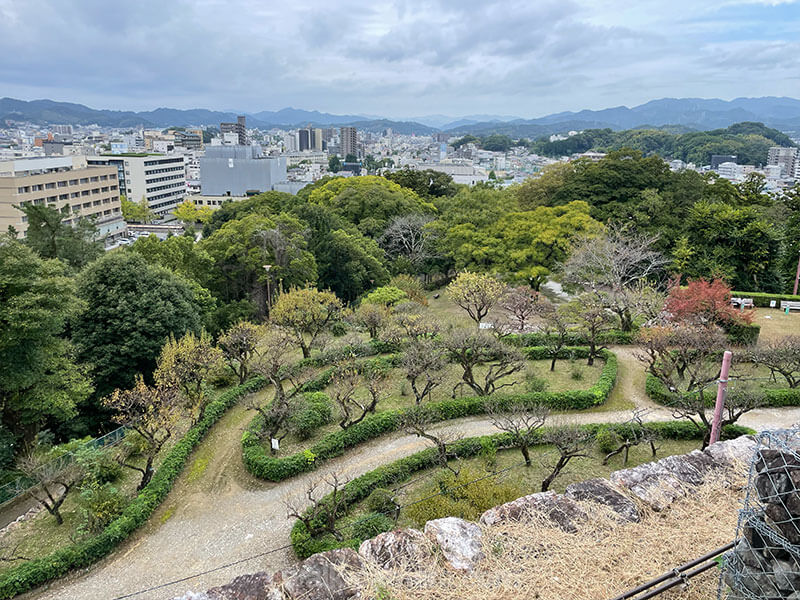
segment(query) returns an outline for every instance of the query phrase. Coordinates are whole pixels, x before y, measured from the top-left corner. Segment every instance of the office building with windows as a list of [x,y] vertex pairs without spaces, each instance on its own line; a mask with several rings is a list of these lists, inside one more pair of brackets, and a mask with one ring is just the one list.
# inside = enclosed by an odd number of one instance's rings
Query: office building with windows
[[117,169],[112,166],[89,166],[84,156],[53,156],[0,161],[0,230],[4,233],[11,227],[24,237],[28,229],[27,217],[16,207],[27,203],[52,207],[62,212],[64,224],[73,225],[83,218],[92,218],[97,226],[101,237],[112,239],[126,234],[126,226],[121,213],[120,194]]
[[139,202],[145,197],[151,210],[160,217],[167,217],[183,200],[186,195],[185,163],[183,155],[169,156],[154,154],[124,154],[91,157],[87,158],[89,165],[105,165],[117,167],[120,184],[120,193],[125,195],[129,201]]

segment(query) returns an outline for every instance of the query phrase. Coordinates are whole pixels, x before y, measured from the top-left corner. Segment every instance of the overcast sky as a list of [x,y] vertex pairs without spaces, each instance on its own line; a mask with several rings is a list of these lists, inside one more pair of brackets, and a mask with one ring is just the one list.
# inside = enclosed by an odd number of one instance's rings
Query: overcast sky
[[80,102],[96,108],[144,110],[160,107],[258,110],[276,110],[287,106],[338,113],[409,117],[439,113],[454,115],[482,113],[535,117],[554,112],[637,104],[661,97],[731,98],[770,95],[800,97],[800,2],[790,1],[688,0],[513,0],[381,1],[335,0],[0,0],[0,96]]

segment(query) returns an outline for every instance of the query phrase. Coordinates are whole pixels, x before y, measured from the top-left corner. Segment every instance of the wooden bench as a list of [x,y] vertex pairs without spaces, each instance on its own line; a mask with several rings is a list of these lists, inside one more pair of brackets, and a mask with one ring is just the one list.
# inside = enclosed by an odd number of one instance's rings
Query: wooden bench
[[739,306],[745,308],[754,308],[754,303],[752,298],[742,298],[732,297],[731,302],[733,306]]
[[790,310],[800,310],[800,301],[781,301],[780,306],[783,311],[787,308]]

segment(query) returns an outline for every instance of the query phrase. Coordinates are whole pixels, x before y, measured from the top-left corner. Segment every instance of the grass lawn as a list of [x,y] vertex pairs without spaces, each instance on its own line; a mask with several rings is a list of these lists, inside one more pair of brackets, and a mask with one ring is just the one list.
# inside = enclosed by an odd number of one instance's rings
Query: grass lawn
[[753,323],[760,325],[759,343],[772,341],[788,335],[800,335],[800,312],[795,311],[787,315],[778,309],[762,308],[758,308],[753,311],[754,315]]
[[[462,518],[477,519],[483,511],[497,504],[540,491],[542,481],[551,471],[558,455],[550,446],[540,446],[531,449],[532,467],[524,467],[521,453],[517,450],[498,451],[495,466],[489,467],[484,456],[458,461],[461,471],[461,481],[465,483],[496,472],[500,474],[453,491],[456,501],[437,495],[429,500],[422,500],[439,493],[441,481],[448,487],[452,487],[452,476],[441,468],[415,473],[407,480],[399,483],[391,488],[396,503],[410,506],[401,510],[398,522],[399,527],[421,527],[425,521],[445,516],[438,512],[457,511]],[[607,477],[614,471],[672,455],[686,453],[699,447],[700,441],[681,441],[666,440],[659,442],[657,457],[653,459],[649,446],[632,447],[627,465],[623,468],[621,455],[613,457],[606,466],[602,464],[603,455],[595,449],[589,451],[589,457],[572,459],[551,485],[550,489],[561,494],[569,484],[597,477]],[[339,522],[343,527],[364,518],[368,511],[365,501],[356,504]],[[485,502],[480,501],[486,495]]]

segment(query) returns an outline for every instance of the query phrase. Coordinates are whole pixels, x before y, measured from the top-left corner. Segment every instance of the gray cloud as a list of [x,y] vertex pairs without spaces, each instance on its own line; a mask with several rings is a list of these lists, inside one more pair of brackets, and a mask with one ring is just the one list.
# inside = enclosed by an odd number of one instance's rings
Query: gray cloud
[[163,106],[258,110],[292,106],[332,111],[405,116],[429,112],[462,113],[485,112],[534,116],[548,112],[638,103],[660,96],[730,97],[767,94],[800,96],[800,49],[795,41],[800,15],[796,5],[728,0],[707,4],[686,0],[640,2],[634,5],[618,0],[459,1],[414,0],[380,3],[359,0],[271,2],[256,0],[144,0],[112,3],[98,0],[0,0],[0,94],[24,98],[43,97],[80,102],[103,108],[146,109]]

